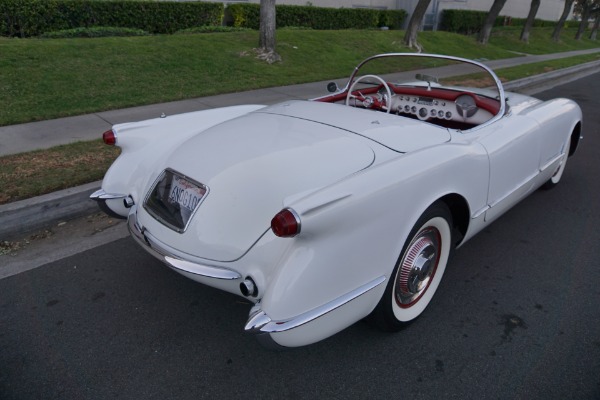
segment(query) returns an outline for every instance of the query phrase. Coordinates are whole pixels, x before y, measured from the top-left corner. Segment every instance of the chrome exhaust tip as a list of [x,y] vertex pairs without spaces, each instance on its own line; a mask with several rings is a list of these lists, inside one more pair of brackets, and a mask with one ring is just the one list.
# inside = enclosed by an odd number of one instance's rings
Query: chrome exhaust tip
[[123,199],[123,204],[125,208],[131,208],[135,203],[132,197],[129,195]]
[[258,289],[254,281],[249,277],[248,276],[245,280],[240,283],[240,290],[242,294],[246,297],[256,297],[258,294]]

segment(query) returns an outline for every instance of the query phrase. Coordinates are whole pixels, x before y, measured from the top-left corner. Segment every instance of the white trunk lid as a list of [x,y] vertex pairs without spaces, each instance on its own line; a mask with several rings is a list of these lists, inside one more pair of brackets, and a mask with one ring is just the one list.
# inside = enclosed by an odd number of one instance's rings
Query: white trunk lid
[[186,232],[179,233],[162,225],[145,212],[139,215],[140,221],[151,232],[160,230],[160,239],[179,250],[211,260],[232,261],[242,256],[270,226],[270,220],[282,207],[284,198],[301,193],[306,193],[335,182],[372,164],[374,160],[374,153],[365,140],[344,130],[294,117],[260,113],[252,113],[208,129],[189,140],[175,150],[165,166],[208,187],[208,192],[193,216]]

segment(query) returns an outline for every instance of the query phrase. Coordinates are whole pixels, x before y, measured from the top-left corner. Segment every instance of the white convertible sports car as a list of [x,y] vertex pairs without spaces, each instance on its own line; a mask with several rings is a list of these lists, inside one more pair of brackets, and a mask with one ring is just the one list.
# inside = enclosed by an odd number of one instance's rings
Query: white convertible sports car
[[452,251],[538,187],[554,187],[561,178],[568,157],[574,153],[580,140],[582,114],[577,104],[564,98],[545,101],[514,93],[505,93],[497,76],[484,64],[454,57],[420,54],[383,54],[369,58],[355,68],[343,90],[330,83],[329,95],[308,101],[288,101],[271,106],[249,105],[215,109],[117,125],[103,135],[105,143],[120,146],[122,153],[107,172],[101,188],[91,196],[107,213],[127,218],[130,231],[139,244],[171,268],[191,279],[242,296],[253,303],[245,329],[267,345],[293,347],[318,342],[366,317],[384,330],[398,330],[422,314],[438,287]]

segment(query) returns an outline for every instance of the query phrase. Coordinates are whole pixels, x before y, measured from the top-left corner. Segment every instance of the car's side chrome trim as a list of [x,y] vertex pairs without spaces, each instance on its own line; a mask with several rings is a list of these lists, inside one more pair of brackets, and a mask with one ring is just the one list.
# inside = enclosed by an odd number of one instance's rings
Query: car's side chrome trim
[[97,201],[107,200],[118,199],[123,199],[128,196],[126,195],[128,194],[122,194],[108,193],[103,190],[104,189],[100,189],[90,194],[90,199]]
[[497,199],[489,204],[489,207],[492,208],[499,204],[527,185],[539,175],[539,171],[536,171],[514,187],[513,189],[505,194],[500,198]]
[[564,148],[562,152],[554,157],[540,168],[540,172],[543,172],[548,168],[558,161],[564,156]]
[[113,217],[121,219],[125,219],[124,216],[116,213],[106,205],[106,201],[111,200],[123,200],[130,195],[126,194],[108,193],[102,189],[99,189],[92,193],[89,197],[92,200],[96,201],[101,210],[107,214]]
[[491,208],[489,207],[491,206],[487,205],[482,208],[474,213],[471,218],[474,219],[478,218],[479,217],[485,213],[485,212]]
[[225,268],[203,264],[191,260],[187,260],[175,254],[176,252],[158,240],[137,222],[137,209],[134,205],[129,213],[128,224],[128,228],[134,239],[146,250],[153,256],[175,269],[188,273],[214,279],[229,280],[241,279],[242,277],[239,273]]
[[293,329],[311,322],[331,312],[363,295],[381,284],[386,280],[385,276],[380,276],[370,282],[323,305],[308,311],[295,317],[286,320],[274,321],[264,312],[260,308],[260,302],[252,309],[248,320],[245,327],[245,331],[256,334],[283,332]]

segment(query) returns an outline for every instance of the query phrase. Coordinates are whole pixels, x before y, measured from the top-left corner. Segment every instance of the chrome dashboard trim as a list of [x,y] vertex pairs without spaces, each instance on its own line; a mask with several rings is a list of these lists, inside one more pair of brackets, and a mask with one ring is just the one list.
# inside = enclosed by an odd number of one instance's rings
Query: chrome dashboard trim
[[225,280],[234,280],[243,278],[240,274],[226,268],[199,263],[195,261],[185,259],[180,256],[176,255],[177,252],[161,242],[152,235],[148,230],[141,226],[137,220],[137,207],[133,206],[130,211],[127,224],[132,237],[147,251],[152,255],[172,268],[188,273],[214,279]]
[[301,326],[311,322],[331,312],[361,296],[380,285],[386,280],[385,276],[380,276],[372,281],[325,304],[308,311],[297,316],[286,320],[274,321],[260,308],[260,302],[255,305],[251,311],[249,318],[245,326],[245,331],[256,334],[284,332]]

